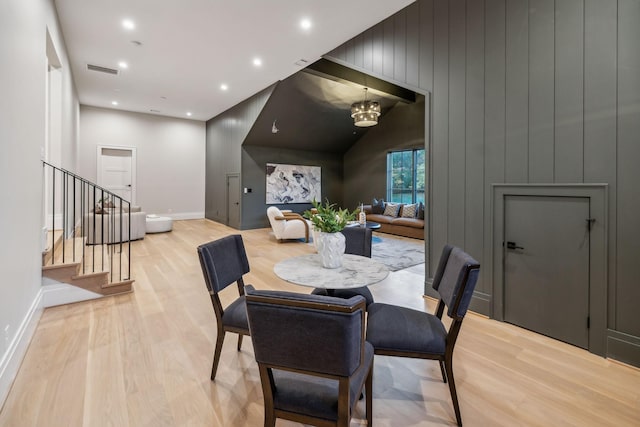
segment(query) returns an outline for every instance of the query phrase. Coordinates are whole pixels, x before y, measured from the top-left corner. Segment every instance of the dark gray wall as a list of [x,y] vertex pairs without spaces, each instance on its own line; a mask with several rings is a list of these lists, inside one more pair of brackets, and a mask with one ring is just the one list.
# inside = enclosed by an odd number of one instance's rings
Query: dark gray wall
[[[328,198],[331,203],[335,203],[339,206],[343,206],[342,192],[343,188],[343,163],[341,154],[308,151],[256,146],[244,146],[242,152],[242,187],[251,188],[253,192],[242,195],[242,229],[247,229],[269,227],[266,211],[269,205],[265,205],[266,191],[266,163],[274,163],[300,165],[321,166],[321,188],[323,200]],[[301,213],[312,207],[312,204],[291,204],[275,205],[281,208],[288,209]]]
[[425,107],[424,96],[419,96],[418,102],[411,104],[398,103],[393,109],[380,118],[379,124],[374,127],[346,152],[344,156],[344,198],[345,206],[351,209],[356,208],[361,203],[370,204],[374,197],[386,199],[386,184],[387,152],[394,150],[424,148],[425,144]]
[[[640,316],[636,313],[640,294],[636,270],[637,258],[640,253],[640,184],[640,167],[640,48],[640,1],[634,0],[420,0],[328,54],[329,59],[405,86],[431,91],[431,211],[430,244],[433,249],[430,266],[446,241],[463,247],[481,262],[491,246],[491,183],[607,183],[609,187],[609,221],[607,305],[608,319],[608,355],[640,366]],[[484,271],[477,290],[489,296],[493,288]]]
[[206,171],[205,202],[205,217],[212,220],[223,223],[227,223],[227,197],[226,178],[227,174],[241,173],[241,150],[242,144],[268,99],[275,86],[275,84],[221,114],[207,121],[206,128]]

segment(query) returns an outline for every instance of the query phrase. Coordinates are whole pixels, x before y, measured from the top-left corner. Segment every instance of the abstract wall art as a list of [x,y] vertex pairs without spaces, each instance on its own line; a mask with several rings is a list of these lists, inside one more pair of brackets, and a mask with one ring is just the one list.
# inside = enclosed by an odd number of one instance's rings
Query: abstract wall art
[[314,199],[321,202],[321,167],[317,166],[295,165],[268,163],[266,165],[266,204],[311,203]]

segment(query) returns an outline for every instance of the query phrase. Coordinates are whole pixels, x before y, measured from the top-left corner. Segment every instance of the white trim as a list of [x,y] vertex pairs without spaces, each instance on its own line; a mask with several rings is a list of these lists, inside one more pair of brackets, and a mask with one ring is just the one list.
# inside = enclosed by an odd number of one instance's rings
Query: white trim
[[[50,307],[95,299],[103,297],[103,295],[65,283],[57,282],[53,280],[43,277],[42,306],[46,308]],[[47,284],[47,280],[51,280],[51,284]]]
[[173,213],[169,214],[167,213],[159,214],[160,216],[164,216],[169,217],[175,220],[184,220],[197,219],[201,219],[205,218],[204,211],[200,212],[189,212]]
[[2,407],[7,397],[25,354],[34,334],[43,311],[42,302],[42,288],[38,293],[9,346],[7,350],[0,361],[0,407]]

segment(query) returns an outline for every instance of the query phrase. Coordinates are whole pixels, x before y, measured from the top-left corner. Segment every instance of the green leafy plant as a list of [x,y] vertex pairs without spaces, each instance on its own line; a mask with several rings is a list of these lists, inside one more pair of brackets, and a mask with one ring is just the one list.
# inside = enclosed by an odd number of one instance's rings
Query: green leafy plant
[[303,216],[311,221],[315,229],[322,232],[333,233],[341,231],[346,226],[348,222],[354,220],[356,216],[356,211],[351,212],[347,209],[343,209],[337,208],[335,204],[330,204],[327,198],[324,205],[318,202],[314,199],[312,203],[315,209],[304,211]]

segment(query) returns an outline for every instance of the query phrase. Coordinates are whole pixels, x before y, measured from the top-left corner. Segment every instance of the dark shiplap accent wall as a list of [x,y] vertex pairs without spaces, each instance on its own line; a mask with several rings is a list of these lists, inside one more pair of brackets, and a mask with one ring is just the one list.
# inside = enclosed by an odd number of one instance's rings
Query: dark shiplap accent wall
[[[637,284],[637,259],[640,252],[640,167],[640,48],[640,1],[632,0],[420,0],[329,53],[328,58],[404,86],[428,91],[432,93],[431,126],[432,255],[430,264],[435,266],[440,247],[447,242],[461,245],[482,263],[490,235],[490,183],[607,183],[609,187],[609,240],[608,327],[619,335],[630,334],[629,343],[640,342],[640,318],[637,314],[640,288]],[[477,290],[490,296],[493,287],[485,274]],[[627,352],[628,361],[640,365],[640,346]]]
[[226,224],[227,206],[226,174],[241,173],[241,152],[242,144],[275,87],[275,85],[268,88],[208,121],[206,125],[206,175],[205,198],[205,217],[212,220]]
[[[242,176],[243,186],[253,189],[251,193],[242,195],[242,229],[270,227],[266,214],[266,210],[270,205],[266,205],[266,163],[272,163],[298,165],[317,166],[321,167],[321,183],[322,199],[329,199],[331,203],[335,203],[339,206],[343,206],[343,165],[342,154],[257,146],[244,146],[242,152]],[[301,213],[313,206],[309,203],[288,204],[276,205],[282,209],[290,209],[295,212]]]

